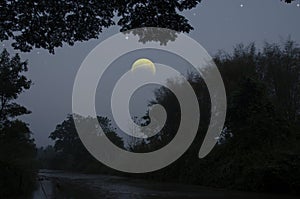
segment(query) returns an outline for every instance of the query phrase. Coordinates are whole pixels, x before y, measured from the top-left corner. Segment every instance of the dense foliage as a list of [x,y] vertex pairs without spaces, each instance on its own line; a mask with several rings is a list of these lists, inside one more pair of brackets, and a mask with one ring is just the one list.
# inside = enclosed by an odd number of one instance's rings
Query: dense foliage
[[[110,170],[100,164],[97,160],[92,157],[83,145],[77,133],[74,123],[74,119],[79,120],[87,126],[87,129],[91,129],[92,121],[94,121],[90,118],[86,118],[78,116],[69,115],[66,120],[62,122],[62,124],[57,125],[56,129],[51,133],[49,137],[55,142],[54,147],[50,146],[44,149],[40,149],[38,155],[38,159],[40,163],[40,168],[71,170],[75,171],[90,172],[106,172]],[[119,147],[124,148],[124,144],[122,139],[115,133],[108,119],[103,117],[97,117],[98,121],[106,136],[114,143]]]
[[[189,75],[189,80],[195,91],[200,102],[201,118],[199,132],[193,144],[181,158],[171,165],[161,170],[146,174],[133,176],[156,180],[179,181],[217,187],[256,191],[285,192],[298,192],[300,188],[300,149],[299,145],[300,137],[300,48],[292,41],[288,40],[284,45],[270,44],[266,43],[262,51],[257,51],[253,43],[248,46],[238,45],[232,54],[222,52],[217,55],[215,60],[222,74],[228,97],[228,109],[226,123],[217,145],[211,153],[203,159],[198,159],[197,155],[208,125],[210,114],[210,102],[207,89],[201,77],[193,73]],[[93,159],[84,148],[77,135],[70,116],[62,125],[58,125],[56,131],[52,133],[50,137],[56,140],[55,147],[57,154],[64,154],[57,163],[62,163],[64,169],[76,169],[80,171],[103,172],[113,172]],[[144,152],[157,150],[167,144],[175,135],[180,119],[180,109],[176,97],[167,89],[163,87],[155,92],[156,98],[152,103],[158,103],[164,106],[168,114],[168,118],[165,126],[159,134],[147,140],[133,139],[131,143],[126,143],[129,150],[136,152]],[[81,162],[79,166],[74,166],[74,162]],[[173,81],[174,87],[179,82]],[[147,116],[142,120],[147,122]]]
[[[246,48],[241,46],[231,55],[224,54],[216,59],[224,77],[230,100],[227,123],[219,143],[212,154],[203,160],[197,159],[196,155],[204,135],[209,116],[209,102],[206,87],[197,75],[191,75],[190,80],[196,90],[201,103],[202,117],[199,133],[195,142],[184,156],[174,164],[163,170],[143,176],[149,178],[184,181],[205,185],[253,190],[286,191],[299,190],[299,161],[299,88],[299,48],[289,41],[283,48],[275,44],[266,44],[263,52],[256,52],[253,45]],[[158,1],[142,0],[92,0],[88,1],[56,0],[0,0],[0,41],[11,40],[13,48],[26,52],[30,51],[34,48],[43,48],[54,54],[54,49],[65,44],[73,45],[77,42],[98,38],[103,29],[118,24],[123,32],[134,28],[150,26],[167,28],[181,32],[188,32],[194,28],[180,12],[194,8],[202,0],[162,0]],[[31,83],[22,73],[27,71],[27,63],[21,61],[18,55],[11,58],[5,49],[0,55],[0,198],[16,197],[31,191],[35,183],[36,172],[35,167],[35,146],[27,124],[16,118],[30,111],[15,102],[19,95],[30,87]],[[49,137],[55,141],[55,146],[39,150],[40,167],[95,172],[113,172],[100,164],[86,151],[79,139],[74,127],[73,119],[70,115]],[[161,147],[172,139],[178,123],[178,104],[171,93],[163,88],[156,92],[157,98],[153,103],[162,103],[173,117],[168,117],[167,125],[161,133],[160,139],[140,140],[128,144],[131,150],[136,152],[151,151]],[[106,135],[117,145],[124,148],[123,140],[114,132],[106,118],[98,117],[100,122],[106,130]],[[154,36],[143,31],[135,33],[140,36],[140,41],[158,40],[149,36]],[[163,45],[170,39],[176,38],[176,34],[172,33],[160,41]],[[294,0],[283,0],[288,4]]]
[[11,39],[15,41],[12,44],[14,48],[26,52],[32,50],[33,47],[47,49],[54,54],[54,47],[60,47],[65,43],[72,45],[78,41],[86,41],[90,39],[97,38],[104,29],[116,24],[114,19],[118,19],[117,24],[121,27],[121,31],[141,27],[158,27],[167,28],[181,32],[188,32],[193,29],[186,18],[178,13],[181,11],[195,7],[202,0],[165,0],[161,1],[139,0],[130,1],[126,0],[92,0],[88,1],[82,0],[78,1],[68,0],[35,0],[31,1],[25,0],[0,0],[0,41]]
[[[300,60],[300,48],[292,41],[288,40],[283,46],[266,43],[262,51],[258,52],[253,44],[248,46],[238,45],[234,50],[233,54],[221,53],[215,59],[224,79],[228,101],[228,109],[226,123],[218,144],[210,154],[203,159],[198,159],[196,155],[207,127],[208,123],[210,105],[209,101],[202,98],[208,96],[207,90],[200,76],[190,74],[190,81],[197,92],[201,108],[201,118],[199,133],[193,144],[183,157],[167,168],[149,175],[148,177],[165,180],[175,180],[217,187],[257,191],[284,192],[300,192],[300,149],[299,145],[300,137]],[[174,115],[180,115],[180,110],[175,98],[167,89],[162,88],[157,93],[155,103],[163,104],[171,116],[167,128],[160,133],[159,137],[148,140],[146,146],[142,143],[136,146],[137,151],[145,151],[165,145],[174,134],[178,120]]]
[[[116,24],[120,26],[122,31],[144,27],[157,27],[166,28],[181,32],[188,32],[193,29],[186,18],[180,12],[194,8],[202,1],[200,0],[162,0],[158,1],[146,0],[91,0],[87,1],[83,0],[78,1],[68,0],[0,0],[0,41],[9,40],[13,40],[12,46],[16,49],[26,52],[30,51],[34,48],[43,48],[48,50],[53,54],[56,47],[60,47],[64,44],[72,45],[76,42],[81,41],[86,41],[91,39],[98,38],[103,29],[107,28]],[[291,3],[293,0],[285,0],[286,3]],[[145,33],[143,32],[138,35],[144,37]],[[148,38],[149,40],[158,38]],[[164,43],[167,41],[159,41]],[[175,39],[171,37],[168,39]]]
[[6,198],[30,193],[35,184],[36,171],[34,157],[35,159],[35,147],[33,139],[31,139],[30,131],[27,124],[16,118],[18,116],[30,113],[26,108],[14,102],[23,91],[29,89],[31,83],[22,73],[27,71],[27,62],[22,62],[19,56],[17,55],[11,58],[8,52],[5,49],[0,55],[0,198]]

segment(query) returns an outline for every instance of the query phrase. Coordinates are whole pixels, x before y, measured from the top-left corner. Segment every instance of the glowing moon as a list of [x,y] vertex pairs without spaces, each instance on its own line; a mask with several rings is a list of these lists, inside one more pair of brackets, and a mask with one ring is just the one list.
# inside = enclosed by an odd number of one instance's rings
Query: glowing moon
[[132,72],[137,69],[140,68],[148,69],[149,70],[154,74],[155,74],[156,70],[154,63],[148,59],[144,58],[143,58],[136,60],[133,64],[131,70]]

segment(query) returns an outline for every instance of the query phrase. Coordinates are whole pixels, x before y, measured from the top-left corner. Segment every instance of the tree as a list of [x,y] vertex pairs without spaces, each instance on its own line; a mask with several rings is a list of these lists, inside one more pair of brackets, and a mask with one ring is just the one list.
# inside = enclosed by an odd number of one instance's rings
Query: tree
[[[34,48],[43,48],[49,50],[50,53],[54,53],[54,49],[61,46],[65,43],[73,46],[75,42],[98,38],[103,29],[116,24],[121,27],[121,31],[125,31],[133,28],[150,27],[157,27],[166,28],[180,32],[188,32],[193,29],[184,16],[179,14],[179,12],[195,8],[202,0],[162,0],[158,1],[146,0],[91,0],[87,1],[83,0],[76,1],[70,0],[0,0],[0,41],[11,39],[13,40],[12,46],[16,49],[27,52]],[[285,0],[286,3],[291,3],[293,0]],[[118,19],[117,24],[113,19]],[[143,38],[144,33],[139,34]],[[175,38],[171,35],[170,40]]]
[[[87,150],[84,146],[80,139],[75,126],[74,121],[75,119],[79,121],[86,126],[86,131],[93,132],[93,122],[92,118],[87,117],[87,118],[76,115],[77,116],[69,115],[66,120],[61,123],[62,124],[57,125],[55,131],[52,132],[49,137],[54,141],[55,141],[54,148],[57,154],[57,155],[53,160],[54,163],[51,164],[54,168],[51,169],[56,169],[73,170],[89,172],[99,172],[103,170],[103,165],[96,160]],[[115,133],[113,128],[111,127],[110,120],[104,117],[97,117],[99,123],[105,134],[113,143],[121,148],[124,148],[124,144],[122,139]]]
[[[276,44],[266,44],[261,52],[257,51],[252,43],[248,46],[238,45],[232,54],[224,54],[216,58],[217,64],[222,74],[227,92],[228,106],[225,128],[223,135],[225,139],[221,144],[217,145],[209,156],[195,165],[195,168],[202,168],[196,181],[207,185],[255,191],[288,192],[296,192],[299,188],[299,157],[300,151],[296,143],[299,142],[299,130],[293,127],[297,122],[286,117],[293,114],[282,114],[282,109],[291,110],[292,113],[300,107],[294,106],[290,109],[290,104],[294,104],[293,99],[286,96],[287,92],[296,97],[300,92],[296,87],[300,74],[296,72],[299,68],[299,60],[298,51],[295,45],[292,49],[289,40],[282,47]],[[278,98],[276,94],[280,90],[281,96],[289,99],[285,103],[277,104]],[[291,53],[286,53],[286,46],[290,46],[287,51]],[[275,87],[283,87],[281,90]]]
[[[210,154],[203,159],[198,159],[197,155],[208,125],[210,117],[210,98],[205,84],[201,78],[195,74],[189,74],[189,81],[198,97],[201,113],[200,129],[193,143],[183,156],[172,164],[162,170],[151,173],[144,177],[166,180],[201,184],[207,186],[255,191],[286,192],[299,192],[300,161],[299,132],[299,104],[297,100],[300,93],[299,85],[300,75],[299,71],[300,63],[299,49],[295,43],[289,40],[282,46],[275,44],[266,44],[260,52],[256,49],[254,44],[246,45],[237,45],[232,54],[220,53],[215,60],[224,81],[227,94],[227,115],[224,129],[221,134],[221,138]],[[132,147],[132,151],[139,152],[154,151],[168,144],[175,135],[180,118],[180,109],[176,97],[166,88],[162,87],[155,92],[155,98],[150,105],[159,103],[167,110],[167,121],[161,132],[145,141],[136,142],[136,146]],[[180,88],[180,83],[174,81],[171,85]],[[283,115],[282,110],[286,110]]]
[[55,47],[60,47],[65,43],[72,45],[78,41],[86,41],[90,39],[97,38],[104,28],[107,28],[115,24],[114,17],[119,17],[117,24],[121,27],[121,31],[123,31],[134,28],[149,26],[167,28],[182,32],[189,32],[192,28],[187,19],[177,12],[195,7],[202,0],[165,0],[161,1],[141,0],[127,1],[129,0],[94,0],[86,1],[82,0],[78,1],[66,0],[35,0],[31,1],[23,0],[0,0],[0,41],[11,39],[14,40],[13,45],[14,48],[26,52],[30,51],[33,47],[46,49],[53,53]]
[[21,93],[29,88],[32,82],[26,78],[22,73],[27,71],[27,62],[22,62],[18,54],[11,58],[8,52],[5,49],[0,55],[0,177],[0,198],[6,198],[7,196],[24,194],[28,192],[33,188],[35,181],[35,175],[36,173],[34,164],[35,150],[34,140],[31,137],[31,133],[27,124],[16,118],[18,116],[31,113],[26,108],[16,103],[15,101]]
[[[295,0],[284,0],[286,3],[290,3],[294,1]],[[281,1],[282,1],[282,0],[281,0]]]
[[39,169],[50,169],[55,167],[54,163],[56,162],[52,161],[55,159],[56,153],[54,147],[52,145],[48,145],[46,148],[42,147],[38,148],[37,153],[37,157]]
[[300,49],[298,45],[292,40],[289,39],[281,46],[277,44],[272,44],[266,43],[262,53],[259,58],[260,69],[263,75],[262,77],[266,84],[269,88],[270,92],[269,93],[272,97],[275,104],[278,112],[282,115],[288,120],[294,122],[299,120],[300,110]]
[[1,80],[0,93],[1,106],[0,113],[0,121],[3,125],[10,120],[8,119],[21,115],[31,113],[26,108],[14,102],[15,99],[17,99],[18,95],[24,91],[30,88],[31,81],[26,78],[22,73],[27,71],[27,62],[21,62],[18,54],[10,60],[9,54],[5,49],[0,56],[0,82]]

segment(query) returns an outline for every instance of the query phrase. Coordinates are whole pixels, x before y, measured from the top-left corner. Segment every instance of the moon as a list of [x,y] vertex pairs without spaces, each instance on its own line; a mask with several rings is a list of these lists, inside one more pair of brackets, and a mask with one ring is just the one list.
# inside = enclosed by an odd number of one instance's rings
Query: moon
[[143,58],[136,60],[133,64],[131,70],[132,72],[137,69],[140,68],[146,69],[151,71],[153,75],[156,73],[156,69],[154,64],[151,60],[144,58]]

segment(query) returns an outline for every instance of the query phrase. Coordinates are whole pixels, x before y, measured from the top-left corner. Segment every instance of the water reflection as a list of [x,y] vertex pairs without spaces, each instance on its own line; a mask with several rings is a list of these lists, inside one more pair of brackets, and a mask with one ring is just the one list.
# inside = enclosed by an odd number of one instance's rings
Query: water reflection
[[158,183],[141,180],[114,176],[96,175],[88,175],[44,170],[39,173],[38,189],[33,194],[32,199],[83,199],[87,198],[92,199],[152,199],[207,199],[281,199],[293,199],[297,197],[279,195],[272,195],[248,193],[211,189],[198,186],[169,183]]
[[41,198],[50,199],[76,199],[87,198],[91,199],[102,198],[106,198],[97,196],[86,187],[81,187],[79,184],[78,186],[75,182],[74,184],[65,180],[57,178],[48,178],[43,176],[39,178],[37,189],[32,195],[32,199],[43,199]]

